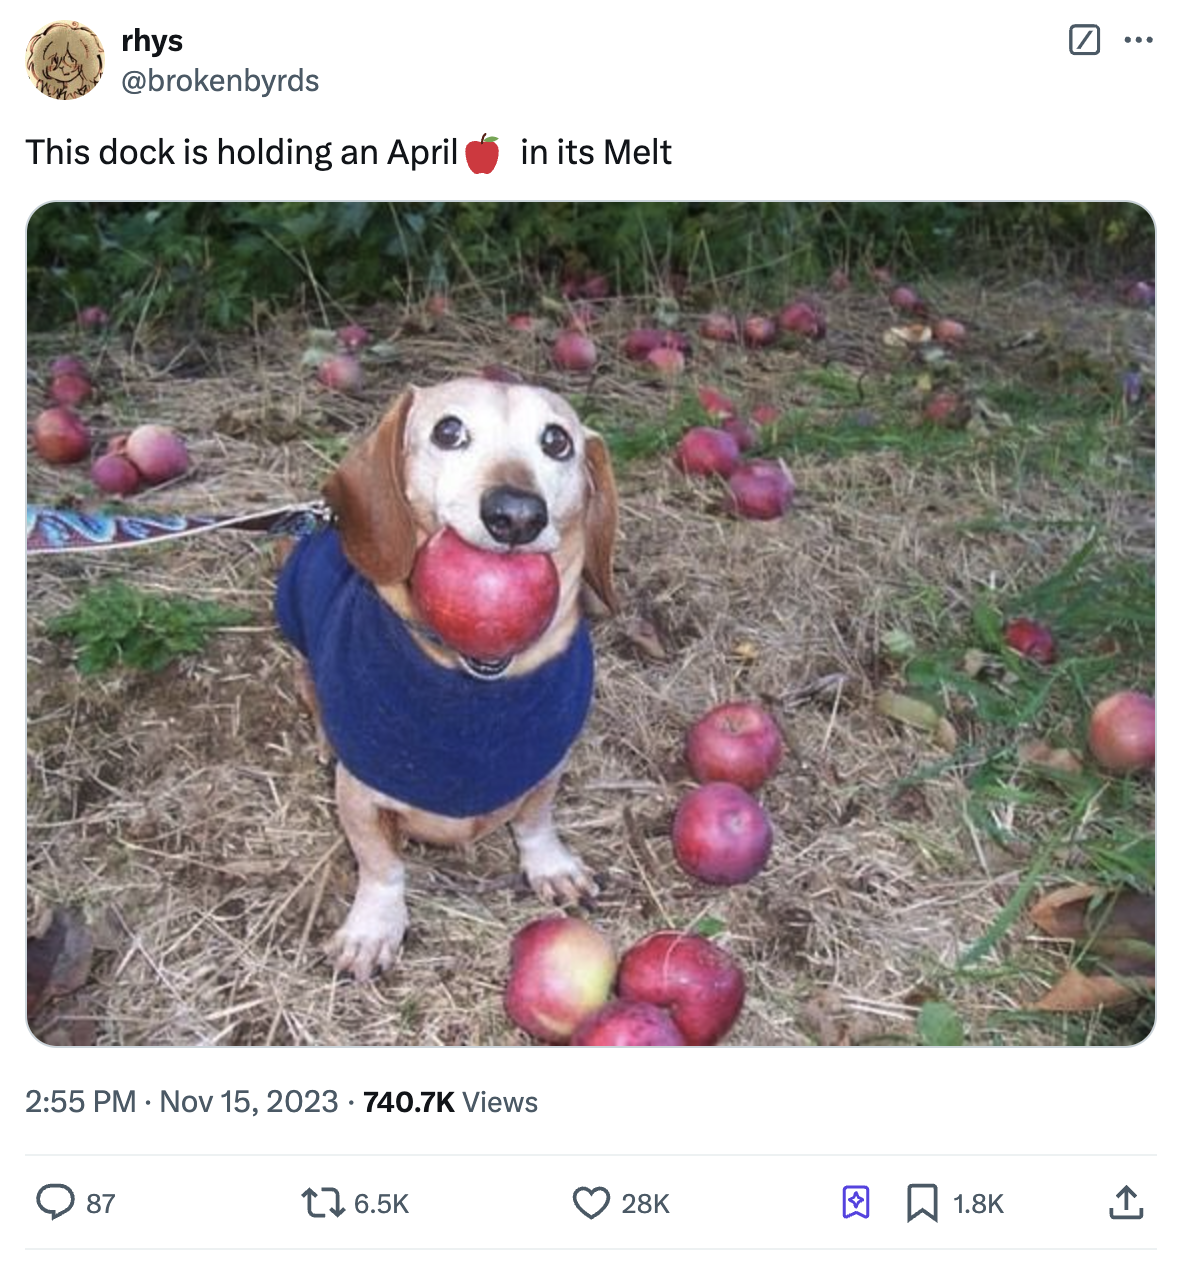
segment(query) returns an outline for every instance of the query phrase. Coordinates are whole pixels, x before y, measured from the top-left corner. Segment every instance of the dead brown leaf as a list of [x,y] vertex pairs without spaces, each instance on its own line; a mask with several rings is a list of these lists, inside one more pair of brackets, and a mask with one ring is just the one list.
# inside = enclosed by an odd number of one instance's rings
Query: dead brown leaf
[[1154,977],[1118,977],[1107,975],[1087,975],[1075,968],[1070,968],[1033,1007],[1042,1011],[1071,1012],[1118,1006],[1141,998],[1154,989]]
[[1017,755],[1021,763],[1033,766],[1039,769],[1063,775],[1079,775],[1083,769],[1083,764],[1079,756],[1070,749],[1053,747],[1044,740],[1032,740],[1020,744],[1017,749]]
[[44,935],[27,940],[27,1015],[31,1017],[50,1000],[73,992],[81,987],[89,976],[93,951],[93,938],[80,913],[73,909],[57,909]]

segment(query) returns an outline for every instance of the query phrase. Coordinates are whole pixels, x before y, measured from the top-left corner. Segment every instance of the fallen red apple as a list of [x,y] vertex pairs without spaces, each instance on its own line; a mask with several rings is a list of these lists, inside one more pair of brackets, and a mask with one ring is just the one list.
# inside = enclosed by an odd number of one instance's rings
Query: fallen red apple
[[604,935],[583,920],[562,916],[551,916],[531,922],[516,933],[510,951],[511,965],[504,997],[505,1010],[513,1022],[532,1036],[551,1043],[566,1043],[580,1024],[607,1003],[617,966],[614,951]]
[[781,329],[789,333],[812,339],[821,339],[826,334],[826,323],[824,315],[812,305],[804,301],[796,301],[782,310],[778,319]]
[[694,427],[687,431],[676,446],[673,456],[674,464],[686,474],[707,476],[712,475],[730,476],[740,462],[739,448],[735,439],[724,430],[707,427]]
[[90,379],[90,373],[88,368],[82,360],[76,357],[68,355],[56,358],[49,364],[49,374],[51,379],[63,375],[71,374]]
[[635,361],[645,361],[653,350],[660,348],[669,348],[677,350],[685,356],[690,352],[690,341],[686,335],[676,331],[654,328],[636,328],[628,333],[623,340],[621,346],[622,353],[629,359]]
[[157,484],[177,478],[187,471],[189,464],[188,452],[184,440],[170,428],[156,424],[145,424],[132,430],[121,452],[137,469],[146,483]]
[[757,447],[759,443],[759,438],[755,425],[746,420],[735,416],[722,419],[722,428],[734,438],[741,453],[747,452]]
[[77,407],[89,399],[94,391],[89,377],[74,373],[61,373],[52,378],[48,391],[49,398],[56,404],[71,407]]
[[777,420],[780,416],[780,411],[771,404],[761,404],[754,407],[751,412],[752,419],[759,426],[764,426]]
[[622,958],[617,985],[620,998],[644,1002],[667,1009],[688,1045],[714,1045],[728,1033],[740,1013],[745,997],[745,979],[741,969],[727,952],[700,935],[663,931],[648,936],[629,950]]
[[1057,661],[1057,650],[1052,630],[1046,625],[1028,618],[1016,618],[1007,622],[1003,631],[1003,637],[1007,645],[1026,658],[1043,665],[1048,665]]
[[98,457],[92,465],[90,474],[94,485],[104,492],[123,496],[133,493],[139,488],[141,479],[140,473],[133,463],[120,453],[108,452]]
[[326,388],[348,394],[360,391],[364,381],[364,374],[360,364],[351,354],[344,353],[326,358],[317,368],[317,378]]
[[686,740],[686,758],[691,773],[701,784],[724,781],[753,792],[773,774],[782,758],[783,742],[779,729],[770,715],[757,704],[743,701],[734,701],[717,706],[702,717],[690,728]]
[[686,364],[684,355],[677,348],[669,347],[656,347],[646,357],[646,363],[657,373],[665,377],[675,377],[683,372]]
[[965,422],[969,415],[969,406],[959,393],[948,389],[939,389],[931,394],[925,402],[922,412],[926,421],[955,425]]
[[534,331],[536,324],[536,320],[532,315],[524,313],[515,313],[509,315],[507,319],[507,326],[514,331],[525,333],[529,333]]
[[766,347],[775,343],[778,335],[778,325],[772,318],[758,315],[754,315],[746,319],[743,329],[743,340],[750,347]]
[[891,271],[887,267],[879,266],[869,268],[869,275],[873,282],[881,286],[888,287],[892,285],[894,279]]
[[358,324],[350,324],[340,329],[337,334],[338,341],[349,352],[359,351],[371,341],[371,335],[368,329]]
[[739,340],[739,328],[736,319],[733,315],[722,312],[713,312],[704,317],[700,325],[700,336],[710,341],[733,343]]
[[966,337],[966,327],[960,322],[946,317],[935,322],[933,326],[933,337],[937,341],[948,346],[957,346],[962,344]]
[[426,301],[426,310],[431,316],[439,318],[447,315],[450,310],[450,301],[447,295],[440,293],[434,293],[429,295]]
[[1153,284],[1143,281],[1132,282],[1125,290],[1124,297],[1127,304],[1136,307],[1147,307],[1153,304],[1155,299],[1155,289]]
[[608,297],[611,288],[609,280],[605,275],[594,273],[586,276],[583,281],[579,284],[578,291],[580,297],[589,300],[602,300]]
[[712,387],[701,387],[697,392],[699,403],[708,414],[719,417],[733,416],[737,414],[737,408],[731,399]]
[[492,663],[516,655],[534,643],[549,626],[558,606],[560,578],[550,555],[537,552],[505,552],[485,550],[472,545],[448,527],[429,539],[417,554],[410,581],[412,596],[422,617],[449,647],[468,657]]
[[1123,691],[1105,698],[1093,710],[1090,721],[1088,739],[1090,750],[1101,766],[1113,772],[1124,773],[1148,769],[1155,764],[1155,703],[1151,697],[1137,691]]
[[79,325],[86,329],[98,329],[106,326],[110,320],[108,312],[100,306],[89,306],[79,311],[77,318]]
[[565,330],[557,336],[552,348],[552,357],[556,366],[562,370],[582,372],[590,370],[595,366],[597,359],[597,351],[595,343],[586,335],[574,330]]
[[889,301],[895,307],[906,313],[919,315],[923,313],[925,309],[924,303],[913,289],[904,285],[896,286],[890,293]]
[[483,133],[480,140],[471,142],[466,145],[465,152],[466,161],[472,172],[479,174],[491,174],[498,160],[499,154],[496,137],[491,137]]
[[33,444],[38,454],[46,461],[52,464],[66,464],[80,461],[90,453],[91,437],[83,420],[70,408],[63,406],[56,406],[47,409],[40,414],[32,425]]
[[759,520],[770,520],[780,518],[792,503],[796,490],[792,476],[781,460],[757,459],[737,467],[729,477],[728,509],[744,518]]
[[850,277],[846,270],[837,267],[830,275],[829,282],[832,289],[837,292],[844,292],[850,287]]
[[571,1037],[571,1046],[684,1046],[686,1041],[668,1011],[651,1004],[637,1000],[618,1000],[607,1003],[581,1023]]
[[709,884],[726,886],[747,882],[761,871],[770,857],[773,833],[772,824],[763,808],[747,791],[735,784],[724,782],[710,782],[690,791],[680,800],[672,826],[672,837],[676,859],[687,873]]

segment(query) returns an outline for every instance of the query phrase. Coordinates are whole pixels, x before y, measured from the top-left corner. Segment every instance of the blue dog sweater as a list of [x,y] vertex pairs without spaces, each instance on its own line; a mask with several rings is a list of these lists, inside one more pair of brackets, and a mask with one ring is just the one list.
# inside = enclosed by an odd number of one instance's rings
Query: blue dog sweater
[[460,818],[493,812],[528,792],[559,766],[587,719],[593,688],[593,650],[586,622],[581,621],[567,650],[526,676],[484,680],[439,665],[424,654],[405,624],[345,558],[336,529],[325,529],[302,538],[284,564],[278,583],[275,612],[284,636],[306,656],[313,674],[324,731],[344,767],[367,785],[409,805],[447,817]]

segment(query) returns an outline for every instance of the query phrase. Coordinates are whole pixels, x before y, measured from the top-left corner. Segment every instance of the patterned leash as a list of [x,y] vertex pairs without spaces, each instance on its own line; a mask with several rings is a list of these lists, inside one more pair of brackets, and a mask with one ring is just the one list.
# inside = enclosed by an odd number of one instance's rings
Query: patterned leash
[[26,507],[26,555],[118,549],[169,539],[188,537],[220,529],[261,532],[272,537],[306,535],[331,523],[332,512],[322,501],[289,506],[270,511],[233,516],[151,514],[139,515],[112,515],[34,506]]

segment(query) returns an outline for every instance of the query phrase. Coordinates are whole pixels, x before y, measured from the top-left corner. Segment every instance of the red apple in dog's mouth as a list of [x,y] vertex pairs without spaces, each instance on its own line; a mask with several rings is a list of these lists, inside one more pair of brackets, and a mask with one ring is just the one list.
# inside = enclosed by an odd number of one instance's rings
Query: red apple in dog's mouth
[[558,605],[560,585],[557,571],[550,555],[537,552],[501,552],[478,549],[447,527],[428,540],[417,554],[410,581],[412,597],[421,616],[449,647],[463,655],[484,662],[498,662],[520,653],[537,641],[550,624]]

